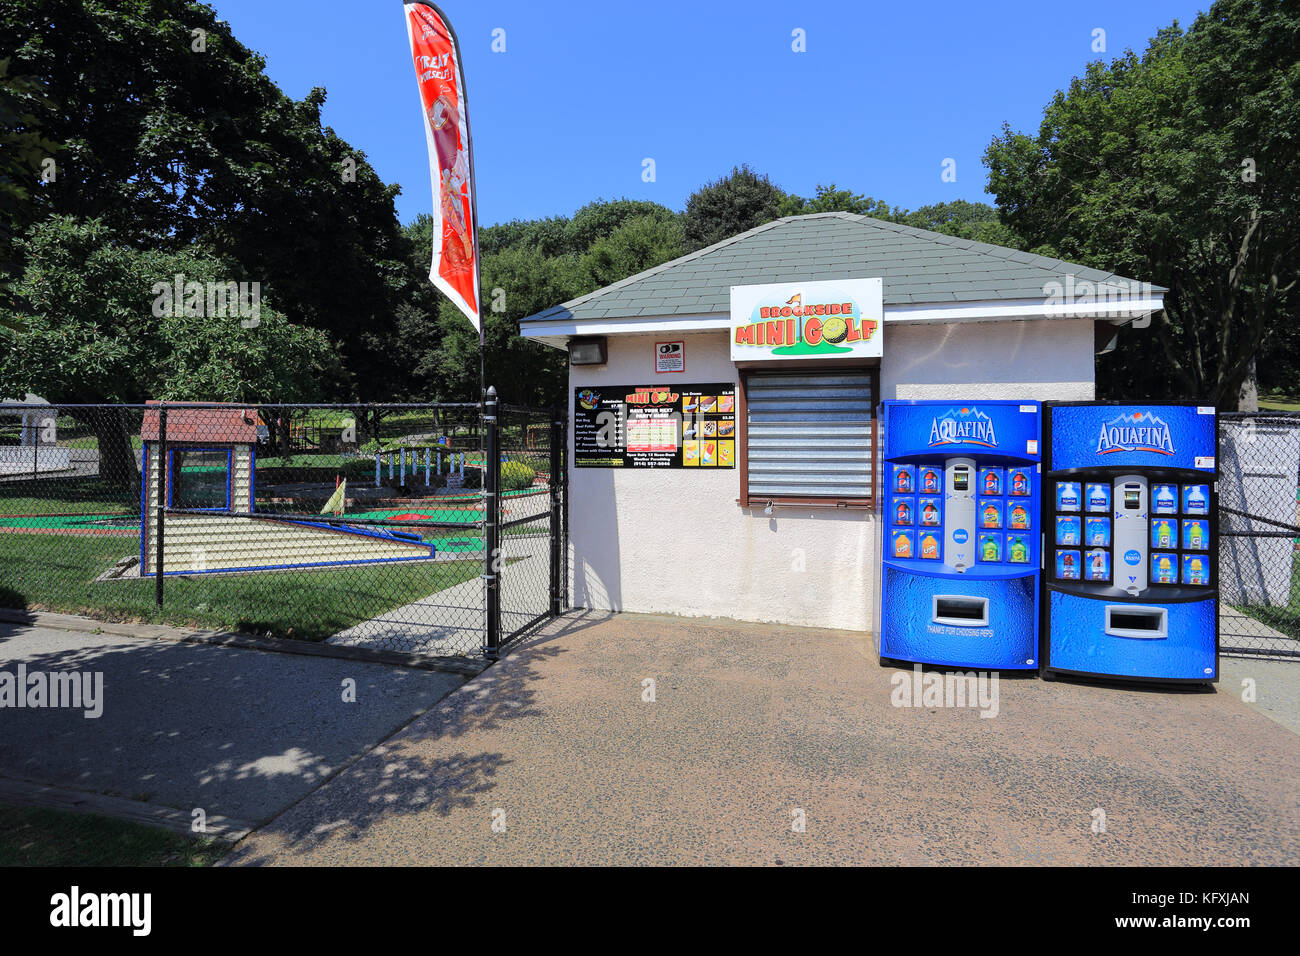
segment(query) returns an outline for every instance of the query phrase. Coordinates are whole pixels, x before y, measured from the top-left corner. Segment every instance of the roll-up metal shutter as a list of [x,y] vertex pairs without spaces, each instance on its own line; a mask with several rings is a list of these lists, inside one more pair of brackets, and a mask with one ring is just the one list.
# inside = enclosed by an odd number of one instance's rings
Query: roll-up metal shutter
[[872,377],[870,370],[837,370],[825,372],[775,373],[751,373],[746,381],[748,493],[750,497],[803,496],[870,497],[872,493],[871,423],[873,406]]

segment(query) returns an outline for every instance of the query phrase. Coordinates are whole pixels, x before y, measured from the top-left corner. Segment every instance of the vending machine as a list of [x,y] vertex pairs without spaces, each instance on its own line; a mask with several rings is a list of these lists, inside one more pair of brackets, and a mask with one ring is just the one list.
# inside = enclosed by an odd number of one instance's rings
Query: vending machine
[[987,669],[1036,669],[1040,550],[1039,517],[1039,404],[1030,401],[885,401],[883,413],[885,497],[879,651],[882,663],[893,660]]
[[1070,674],[1159,681],[1210,682],[1218,680],[1216,414],[1214,407],[1180,404],[1048,403],[1044,403],[1044,484],[1042,526],[1047,536],[1042,609],[1041,675]]

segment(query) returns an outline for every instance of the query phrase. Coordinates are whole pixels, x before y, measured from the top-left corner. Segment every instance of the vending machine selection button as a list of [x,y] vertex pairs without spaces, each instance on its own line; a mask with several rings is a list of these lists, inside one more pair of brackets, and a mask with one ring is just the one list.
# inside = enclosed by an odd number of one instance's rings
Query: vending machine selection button
[[1163,519],[1151,519],[1151,547],[1161,549],[1172,549],[1177,547],[1177,520]]
[[937,498],[922,498],[920,501],[920,524],[924,526],[936,527],[941,525],[941,514]]
[[1085,524],[1085,545],[1109,548],[1111,544],[1111,523],[1109,517],[1095,517],[1089,516]]
[[1194,515],[1209,515],[1209,485],[1197,484],[1195,485],[1184,485],[1182,491],[1182,513]]
[[1176,485],[1168,484],[1156,484],[1154,488],[1154,501],[1152,509],[1152,514],[1175,514],[1178,509],[1178,489]]
[[1110,567],[1110,550],[1101,548],[1088,551],[1085,555],[1086,576],[1088,581],[1099,582],[1109,581],[1111,576]]
[[1182,546],[1184,550],[1202,551],[1207,549],[1208,543],[1208,521],[1204,519],[1193,519],[1181,521],[1182,537]]
[[896,500],[894,511],[894,525],[908,526],[913,524],[913,499],[909,498],[900,498]]
[[1086,510],[1090,513],[1110,514],[1111,506],[1111,486],[1107,483],[1088,482],[1085,486],[1085,496],[1087,504]]
[[1080,484],[1076,482],[1056,482],[1056,499],[1057,505],[1056,510],[1062,512],[1076,512],[1080,510]]
[[894,465],[894,479],[893,488],[896,493],[911,494],[914,490],[915,479],[912,467],[907,465]]
[[1057,516],[1056,521],[1056,544],[1061,545],[1082,545],[1081,526],[1081,519],[1076,516]]
[[1182,583],[1195,586],[1207,586],[1209,582],[1209,563],[1208,556],[1196,554],[1184,554],[1182,558]]
[[1003,536],[999,533],[981,533],[979,537],[978,557],[981,562],[988,563],[1001,563],[1003,553]]
[[1080,576],[1080,552],[1076,550],[1056,550],[1056,577],[1060,580],[1078,580]]
[[1153,583],[1163,585],[1175,585],[1178,581],[1178,555],[1171,553],[1154,552],[1151,556],[1151,579]]
[[934,534],[930,533],[922,533],[919,538],[920,552],[920,558],[927,560],[938,560],[940,556],[939,538]]

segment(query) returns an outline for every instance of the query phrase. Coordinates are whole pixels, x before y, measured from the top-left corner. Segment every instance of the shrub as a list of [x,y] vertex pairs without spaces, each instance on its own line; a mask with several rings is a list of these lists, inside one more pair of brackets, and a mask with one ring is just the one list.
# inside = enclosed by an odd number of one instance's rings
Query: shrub
[[531,486],[536,476],[536,472],[525,464],[515,461],[507,461],[501,465],[501,490],[506,491],[513,491],[525,489]]

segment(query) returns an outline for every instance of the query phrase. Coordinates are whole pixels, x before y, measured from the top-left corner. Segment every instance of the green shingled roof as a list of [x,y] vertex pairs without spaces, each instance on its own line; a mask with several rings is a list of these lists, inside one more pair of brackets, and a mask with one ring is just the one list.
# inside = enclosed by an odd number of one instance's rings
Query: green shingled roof
[[[1135,280],[1064,261],[848,213],[836,212],[782,218],[521,320],[522,322],[728,313],[731,286],[821,279],[883,277],[885,306],[1043,298],[1045,284],[1072,274],[1077,281],[1131,283]],[[1149,286],[1150,292],[1165,292],[1163,287]]]

